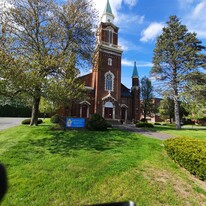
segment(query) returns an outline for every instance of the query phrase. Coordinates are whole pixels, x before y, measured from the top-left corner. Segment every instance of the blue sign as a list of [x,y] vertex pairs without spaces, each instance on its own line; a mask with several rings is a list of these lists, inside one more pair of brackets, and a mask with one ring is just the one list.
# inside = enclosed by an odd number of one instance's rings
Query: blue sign
[[66,118],[66,128],[84,128],[85,126],[85,118]]

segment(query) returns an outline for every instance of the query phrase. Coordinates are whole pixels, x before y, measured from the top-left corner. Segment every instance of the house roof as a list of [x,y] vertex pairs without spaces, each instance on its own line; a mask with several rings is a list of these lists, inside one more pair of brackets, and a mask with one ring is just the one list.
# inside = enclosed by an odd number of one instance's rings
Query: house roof
[[125,85],[121,84],[121,96],[124,97],[131,97],[132,96],[130,90],[131,89],[128,89]]

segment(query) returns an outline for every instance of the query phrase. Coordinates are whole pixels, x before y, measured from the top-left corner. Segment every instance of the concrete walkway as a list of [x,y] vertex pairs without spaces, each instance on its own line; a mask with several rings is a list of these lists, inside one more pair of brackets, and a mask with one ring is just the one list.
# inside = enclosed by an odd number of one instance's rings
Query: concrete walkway
[[172,135],[158,132],[151,131],[147,131],[142,128],[139,128],[137,127],[133,124],[125,124],[121,125],[114,125],[113,127],[117,128],[121,130],[124,130],[133,132],[137,133],[153,138],[163,140],[165,140],[173,137]]
[[25,119],[26,118],[14,118],[0,117],[0,130],[2,130],[17,126],[21,124],[21,121]]

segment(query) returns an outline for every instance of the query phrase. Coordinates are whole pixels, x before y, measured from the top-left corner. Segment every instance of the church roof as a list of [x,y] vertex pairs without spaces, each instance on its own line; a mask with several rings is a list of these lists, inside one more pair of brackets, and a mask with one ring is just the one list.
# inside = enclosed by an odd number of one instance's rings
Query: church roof
[[107,3],[105,8],[104,13],[108,13],[113,15],[112,11],[109,0],[107,0]]
[[138,78],[139,77],[138,74],[136,63],[137,62],[134,62],[134,66],[133,71],[132,78]]

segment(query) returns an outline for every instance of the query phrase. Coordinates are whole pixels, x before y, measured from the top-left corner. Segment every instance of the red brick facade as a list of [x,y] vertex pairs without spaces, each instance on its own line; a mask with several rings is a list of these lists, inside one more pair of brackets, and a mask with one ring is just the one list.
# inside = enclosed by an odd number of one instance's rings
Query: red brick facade
[[88,92],[88,97],[83,101],[73,105],[72,106],[71,116],[82,117],[89,118],[92,114],[97,113],[101,115],[107,119],[111,119],[127,121],[128,120],[140,120],[140,101],[139,78],[134,76],[131,80],[132,86],[131,90],[124,86],[121,82],[121,59],[123,50],[121,48],[118,44],[118,32],[119,28],[114,25],[109,19],[108,22],[101,22],[97,31],[97,43],[96,48],[94,53],[92,73],[85,75],[80,78],[84,83],[86,88]]

